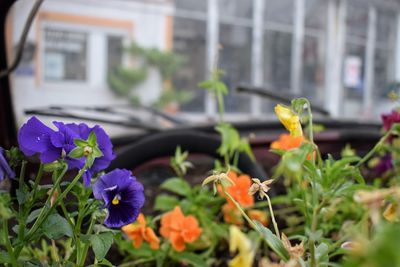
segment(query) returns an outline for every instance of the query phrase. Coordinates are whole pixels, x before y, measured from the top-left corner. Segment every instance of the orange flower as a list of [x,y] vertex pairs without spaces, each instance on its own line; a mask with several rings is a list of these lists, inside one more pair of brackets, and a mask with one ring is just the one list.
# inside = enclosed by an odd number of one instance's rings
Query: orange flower
[[227,223],[236,225],[241,226],[243,225],[243,218],[239,210],[234,206],[228,203],[227,203],[222,206],[222,209],[224,220]]
[[151,248],[154,249],[158,249],[159,247],[160,241],[154,232],[150,227],[146,227],[146,223],[144,215],[140,213],[137,219],[137,223],[127,225],[122,227],[122,231],[127,235],[129,239],[133,240],[133,245],[135,248],[139,248],[144,240],[149,243]]
[[277,140],[271,143],[270,148],[272,149],[289,150],[291,149],[300,147],[300,146],[304,140],[304,137],[302,136],[295,137],[289,134],[281,134]]
[[180,207],[176,206],[173,211],[166,213],[161,219],[161,223],[160,234],[164,237],[170,239],[171,243],[173,247],[176,251],[180,252],[185,250],[185,243],[191,243],[198,239],[203,230],[199,227],[197,219],[193,215],[185,216],[183,214]]
[[253,220],[257,220],[258,221],[265,226],[269,225],[268,224],[268,218],[267,213],[260,210],[252,209],[254,210],[249,210],[247,213],[249,217]]
[[[252,184],[251,178],[247,175],[242,174],[238,176],[235,172],[231,171],[228,174],[229,178],[234,182],[234,184],[226,188],[227,193],[229,193],[238,203],[244,207],[248,207],[253,205],[254,204],[254,200],[253,196],[248,193],[250,188]],[[229,204],[234,205],[231,200],[227,197],[226,197]],[[219,187],[219,191],[221,195],[224,195],[222,191],[222,188]]]

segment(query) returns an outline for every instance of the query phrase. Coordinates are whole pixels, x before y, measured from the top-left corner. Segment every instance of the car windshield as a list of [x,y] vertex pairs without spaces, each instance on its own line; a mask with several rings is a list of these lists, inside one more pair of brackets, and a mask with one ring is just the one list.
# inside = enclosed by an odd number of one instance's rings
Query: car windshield
[[[113,0],[54,0],[43,2],[34,19],[23,47],[23,56],[11,78],[13,107],[17,124],[21,125],[33,114],[45,120],[87,121],[102,124],[112,136],[120,136],[134,131],[153,130],[212,122],[218,119],[217,101],[210,90],[200,88],[199,83],[212,79],[216,69],[222,70],[221,81],[226,84],[228,94],[224,95],[226,119],[230,121],[271,120],[275,103],[271,98],[271,94],[307,97],[317,107],[333,118],[367,121],[378,120],[381,113],[390,109],[391,103],[387,95],[392,91],[397,92],[400,75],[399,47],[397,12],[388,1],[343,1],[307,0],[303,1],[287,0],[274,1],[214,0],[203,1],[193,0]],[[35,2],[31,0],[18,0],[8,16],[7,29],[8,54],[10,59],[16,54],[25,24]],[[257,90],[266,93],[269,97],[253,93]]]

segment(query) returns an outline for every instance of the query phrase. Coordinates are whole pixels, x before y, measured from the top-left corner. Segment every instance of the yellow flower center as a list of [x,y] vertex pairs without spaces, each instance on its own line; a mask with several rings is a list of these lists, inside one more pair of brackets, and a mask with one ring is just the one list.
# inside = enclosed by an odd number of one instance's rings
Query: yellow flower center
[[112,203],[114,205],[118,205],[120,201],[120,197],[121,196],[117,195],[113,198]]

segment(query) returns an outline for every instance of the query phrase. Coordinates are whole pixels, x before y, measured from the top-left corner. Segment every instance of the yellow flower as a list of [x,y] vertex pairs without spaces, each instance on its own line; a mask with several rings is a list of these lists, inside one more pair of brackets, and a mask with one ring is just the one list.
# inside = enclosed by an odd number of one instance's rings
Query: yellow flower
[[302,136],[302,129],[300,121],[299,116],[295,113],[289,108],[285,106],[279,104],[275,106],[275,112],[277,116],[280,121],[290,133],[292,136],[297,137]]
[[240,230],[237,226],[231,225],[230,228],[230,252],[232,253],[238,250],[238,254],[229,262],[229,267],[251,267],[253,264],[255,253],[252,247],[251,242],[244,233],[240,231]]
[[386,208],[383,214],[383,217],[387,220],[392,222],[396,220],[397,214],[396,215],[398,206],[397,203],[390,203]]

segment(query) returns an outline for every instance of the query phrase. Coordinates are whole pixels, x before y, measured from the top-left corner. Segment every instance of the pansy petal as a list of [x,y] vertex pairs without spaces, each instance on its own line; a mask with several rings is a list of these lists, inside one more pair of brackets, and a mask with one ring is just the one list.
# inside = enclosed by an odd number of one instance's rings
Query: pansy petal
[[55,132],[50,128],[45,125],[35,117],[30,118],[20,129],[18,136],[18,141],[21,151],[27,156],[31,156],[36,153],[41,153],[52,148],[53,146],[50,141],[50,135]]
[[53,162],[58,159],[60,158],[61,154],[61,150],[60,148],[52,147],[51,148],[45,151],[40,154],[40,158],[41,162],[45,163],[49,163]]
[[16,177],[15,173],[10,167],[5,157],[4,156],[4,151],[0,146],[0,181],[7,177],[12,179]]

